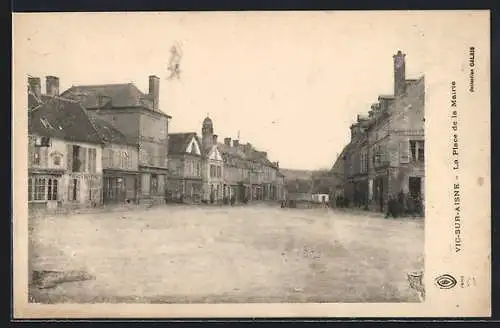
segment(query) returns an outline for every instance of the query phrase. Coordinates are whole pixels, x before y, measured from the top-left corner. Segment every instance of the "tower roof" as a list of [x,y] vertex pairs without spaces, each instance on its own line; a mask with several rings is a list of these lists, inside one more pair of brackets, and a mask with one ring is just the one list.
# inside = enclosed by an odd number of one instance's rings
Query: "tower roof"
[[206,126],[212,126],[213,124],[212,120],[207,116],[204,120],[203,123],[204,128]]

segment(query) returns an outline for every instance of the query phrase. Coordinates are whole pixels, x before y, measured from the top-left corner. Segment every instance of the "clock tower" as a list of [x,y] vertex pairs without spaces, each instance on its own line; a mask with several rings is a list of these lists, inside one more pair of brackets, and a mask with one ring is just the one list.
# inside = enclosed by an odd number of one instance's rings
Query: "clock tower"
[[394,56],[393,54],[394,66],[394,96],[396,96],[400,95],[405,92],[406,83],[405,70],[405,58],[406,54],[402,53],[399,49],[398,51]]

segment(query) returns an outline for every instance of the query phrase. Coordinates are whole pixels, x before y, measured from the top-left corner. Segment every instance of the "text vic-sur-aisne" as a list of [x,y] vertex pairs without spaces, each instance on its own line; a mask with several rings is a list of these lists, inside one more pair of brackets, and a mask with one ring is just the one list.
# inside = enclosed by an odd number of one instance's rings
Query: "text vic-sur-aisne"
[[461,229],[462,225],[460,213],[460,188],[458,171],[459,169],[459,160],[458,123],[457,96],[457,86],[455,81],[451,81],[451,108],[452,134],[452,165],[455,176],[455,180],[453,184],[453,210],[454,212],[453,223],[455,251],[456,253],[460,252],[462,246]]

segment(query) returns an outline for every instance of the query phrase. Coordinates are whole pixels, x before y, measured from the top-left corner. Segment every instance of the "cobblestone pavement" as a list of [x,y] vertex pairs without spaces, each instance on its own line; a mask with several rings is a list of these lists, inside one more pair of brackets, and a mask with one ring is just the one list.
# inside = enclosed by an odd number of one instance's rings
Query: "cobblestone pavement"
[[63,283],[48,289],[29,288],[31,300],[35,302],[144,302],[148,303],[249,302],[419,302],[418,296],[408,285],[406,273],[423,269],[424,224],[422,219],[384,219],[380,214],[320,209],[283,209],[277,206],[262,205],[231,207],[207,206],[167,206],[144,209],[113,211],[108,213],[48,216],[32,218],[30,222],[31,248],[31,265],[34,270],[85,271],[96,278],[92,280]]

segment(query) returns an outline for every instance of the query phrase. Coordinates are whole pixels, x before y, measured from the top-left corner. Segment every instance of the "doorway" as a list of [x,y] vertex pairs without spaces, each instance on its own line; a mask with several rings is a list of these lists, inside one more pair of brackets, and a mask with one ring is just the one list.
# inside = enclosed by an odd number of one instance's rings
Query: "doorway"
[[378,204],[379,210],[380,212],[384,212],[384,181],[382,177],[377,177],[379,178],[376,178],[374,186],[375,186],[375,192],[374,192],[376,196],[375,195]]
[[421,177],[409,177],[409,191],[410,195],[415,196],[422,194],[421,193],[421,183],[422,185]]

